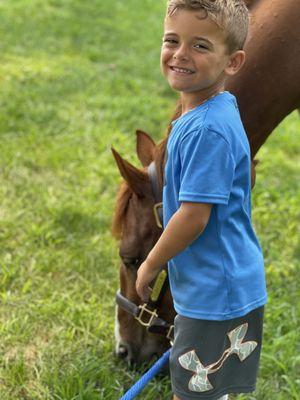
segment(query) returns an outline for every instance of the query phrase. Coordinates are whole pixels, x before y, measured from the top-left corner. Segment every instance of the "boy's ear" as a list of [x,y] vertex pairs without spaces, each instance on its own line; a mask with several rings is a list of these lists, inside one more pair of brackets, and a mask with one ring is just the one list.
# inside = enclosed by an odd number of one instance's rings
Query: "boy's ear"
[[236,51],[229,56],[229,59],[228,64],[225,70],[228,76],[229,74],[230,76],[236,74],[242,67],[245,61],[245,53],[243,50],[239,50],[237,51]]

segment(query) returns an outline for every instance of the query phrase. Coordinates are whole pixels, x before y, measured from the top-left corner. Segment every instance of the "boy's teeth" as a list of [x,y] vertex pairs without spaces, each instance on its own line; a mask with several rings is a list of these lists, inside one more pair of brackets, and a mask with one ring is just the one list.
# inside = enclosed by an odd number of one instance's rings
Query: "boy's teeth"
[[173,67],[173,70],[177,71],[176,72],[191,73],[192,73],[192,71],[184,68],[181,68]]

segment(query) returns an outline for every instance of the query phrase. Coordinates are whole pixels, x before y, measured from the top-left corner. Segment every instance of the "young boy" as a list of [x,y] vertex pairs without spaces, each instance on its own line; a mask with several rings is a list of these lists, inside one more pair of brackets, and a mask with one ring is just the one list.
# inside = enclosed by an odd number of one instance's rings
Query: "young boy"
[[259,362],[262,336],[263,308],[266,301],[266,290],[262,252],[251,223],[251,163],[249,145],[240,117],[235,97],[224,90],[226,77],[236,74],[244,63],[245,55],[243,49],[248,27],[248,11],[242,0],[169,0],[165,21],[163,42],[161,54],[161,69],[170,86],[181,94],[182,114],[174,123],[168,141],[163,196],[164,232],[138,271],[136,286],[139,296],[146,302],[150,293],[149,285],[168,260],[170,284],[176,310],[178,314],[175,319],[175,337],[170,360],[171,381],[175,400],[202,399],[208,400],[225,399],[229,393],[246,393],[254,390]]

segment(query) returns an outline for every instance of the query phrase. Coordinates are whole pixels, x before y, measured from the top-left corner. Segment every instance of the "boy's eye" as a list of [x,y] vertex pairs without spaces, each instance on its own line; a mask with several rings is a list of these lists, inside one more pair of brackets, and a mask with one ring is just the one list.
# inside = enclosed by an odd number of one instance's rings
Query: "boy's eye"
[[208,50],[208,47],[205,45],[199,43],[195,45],[196,48],[202,50]]
[[177,42],[176,40],[168,38],[164,38],[163,41],[163,43],[174,44],[178,43]]

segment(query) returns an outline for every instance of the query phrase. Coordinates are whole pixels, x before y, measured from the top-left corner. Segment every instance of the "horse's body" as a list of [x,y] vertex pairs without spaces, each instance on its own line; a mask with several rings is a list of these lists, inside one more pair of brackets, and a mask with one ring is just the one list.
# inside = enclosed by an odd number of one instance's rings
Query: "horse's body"
[[[299,0],[248,0],[248,4],[252,7],[250,38],[246,45],[247,61],[240,73],[229,81],[226,88],[236,95],[242,117],[249,139],[253,157],[280,121],[292,111],[300,107],[300,11]],[[123,295],[136,304],[141,303],[135,290],[136,270],[160,236],[161,230],[157,227],[153,213],[154,199],[146,167],[142,170],[135,168],[114,151],[114,155],[121,174],[125,180],[119,192],[113,224],[113,234],[121,239],[120,254],[122,261],[120,272],[120,288]],[[150,334],[131,316],[118,307],[116,322],[117,354],[129,361],[141,362],[149,359],[155,353],[161,354],[169,345],[168,340],[160,335]],[[137,154],[144,168],[154,161],[158,172],[158,184],[162,190],[163,161],[166,139],[157,146],[149,136],[141,132],[137,132]],[[163,297],[159,312],[161,317],[171,322],[175,314],[169,289]],[[175,118],[180,112],[179,108],[174,115]]]

